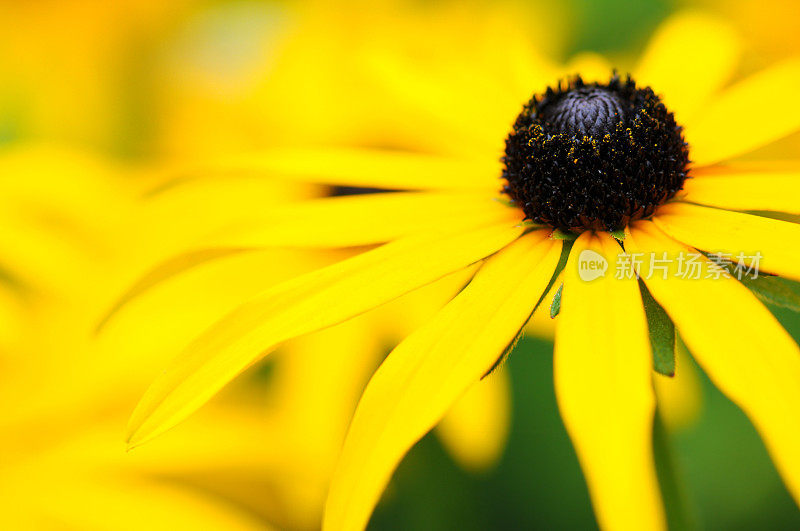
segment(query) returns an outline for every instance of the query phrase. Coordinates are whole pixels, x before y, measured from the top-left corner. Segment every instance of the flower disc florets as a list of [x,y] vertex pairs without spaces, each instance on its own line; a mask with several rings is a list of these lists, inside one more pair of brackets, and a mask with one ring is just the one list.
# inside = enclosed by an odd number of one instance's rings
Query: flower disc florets
[[682,136],[682,129],[657,95],[649,87],[639,88],[629,76],[624,81],[615,74],[607,84],[587,83],[577,76],[532,98],[522,109],[506,141],[503,177],[507,182],[503,190],[526,213],[526,218],[564,230],[619,230],[632,221],[650,216],[658,206],[674,196],[682,187],[687,175],[688,147]]

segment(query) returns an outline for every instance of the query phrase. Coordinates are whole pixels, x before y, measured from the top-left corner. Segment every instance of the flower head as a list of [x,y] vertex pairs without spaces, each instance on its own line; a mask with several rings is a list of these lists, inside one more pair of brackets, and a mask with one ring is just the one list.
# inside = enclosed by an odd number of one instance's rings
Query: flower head
[[623,81],[616,74],[606,83],[586,83],[578,76],[554,89],[550,88],[541,96],[535,96],[524,107],[506,141],[503,176],[507,182],[504,190],[525,213],[528,219],[564,230],[620,230],[633,221],[651,216],[657,207],[673,197],[680,190],[687,175],[688,148],[673,117],[651,88],[638,88],[630,77]]

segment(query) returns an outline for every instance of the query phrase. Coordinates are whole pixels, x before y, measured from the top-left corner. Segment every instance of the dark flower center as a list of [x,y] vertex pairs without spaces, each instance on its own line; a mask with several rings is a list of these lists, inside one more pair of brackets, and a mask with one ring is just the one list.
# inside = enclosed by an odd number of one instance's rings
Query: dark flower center
[[549,125],[549,129],[555,132],[578,137],[587,136],[600,136],[613,131],[615,125],[623,121],[626,115],[626,102],[621,99],[619,95],[609,90],[599,87],[580,87],[566,93],[556,100],[540,109],[542,120]]
[[527,219],[569,231],[620,229],[632,221],[650,216],[658,206],[674,196],[680,190],[687,175],[688,147],[673,116],[650,88],[638,88],[630,77],[624,80],[615,75],[607,84],[587,84],[577,77],[533,97],[524,107],[506,141],[503,178],[507,181],[503,191],[523,209]]

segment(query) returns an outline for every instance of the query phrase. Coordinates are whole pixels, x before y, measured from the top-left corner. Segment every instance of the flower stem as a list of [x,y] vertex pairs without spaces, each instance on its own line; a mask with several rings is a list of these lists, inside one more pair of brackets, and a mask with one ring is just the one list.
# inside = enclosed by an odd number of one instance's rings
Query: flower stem
[[668,528],[672,530],[690,531],[699,529],[698,522],[684,487],[678,464],[676,460],[668,432],[661,413],[657,410],[654,418],[653,439],[654,454],[657,473],[667,518]]

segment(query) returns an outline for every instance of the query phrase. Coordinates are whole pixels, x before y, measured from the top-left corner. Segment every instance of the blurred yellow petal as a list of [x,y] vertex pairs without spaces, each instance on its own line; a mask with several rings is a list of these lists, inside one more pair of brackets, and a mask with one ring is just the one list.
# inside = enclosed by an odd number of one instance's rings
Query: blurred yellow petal
[[3,273],[0,272],[0,367],[7,368],[7,364],[10,360],[8,354],[13,354],[12,344],[18,341],[23,330],[24,313],[22,301],[19,296],[19,292],[2,277]]
[[126,173],[97,157],[42,145],[0,149],[0,267],[31,288],[60,293],[79,293],[83,297],[99,287],[96,275],[111,277],[116,271],[107,269],[108,259],[120,250],[113,245],[115,241],[129,239],[134,231],[125,223],[132,210],[133,197],[125,180]]
[[[651,441],[655,400],[652,384],[652,362],[646,317],[636,279],[616,279],[617,257],[623,250],[609,234],[586,232],[575,241],[564,274],[564,288],[560,314],[557,319],[554,360],[555,386],[560,413],[575,448],[588,485],[597,519],[602,529],[618,530],[665,529],[665,522],[654,465]],[[579,277],[579,268],[585,267],[589,260],[600,260],[590,253],[597,253],[609,262],[604,276],[588,281]]]
[[529,316],[551,277],[560,253],[560,243],[546,239],[545,232],[540,231],[522,238],[487,261],[469,285],[433,319],[399,345],[387,358],[372,378],[363,395],[350,428],[332,483],[322,528],[334,530],[359,530],[365,527],[370,515],[393,471],[409,448],[439,421],[453,403],[488,371],[514,339]]
[[[703,110],[684,122],[686,138],[690,146],[691,159],[699,166],[708,165],[742,155],[782,138],[800,129],[800,106],[783,102],[780,96],[800,85],[800,59],[791,59],[778,64],[756,74],[732,86],[714,98]],[[758,119],[748,119],[755,104],[758,109]]]
[[[613,67],[609,61],[603,56],[599,54],[591,52],[582,52],[571,58],[567,65],[564,68],[563,76],[570,76],[579,74],[585,82],[607,82],[609,77],[612,73]],[[546,83],[553,83],[555,79],[549,79]]]
[[[800,389],[800,348],[775,318],[744,285],[733,278],[706,280],[683,278],[674,274],[655,274],[648,280],[649,261],[643,260],[642,275],[653,296],[669,314],[694,357],[717,387],[746,413],[760,433],[771,456],[794,498],[800,503]],[[691,249],[671,239],[650,222],[640,222],[630,229],[625,246],[632,252],[677,254]],[[729,309],[734,309],[738,318],[732,317]],[[671,273],[675,273],[673,260]]]
[[99,320],[95,331],[101,331],[106,325],[122,308],[141,295],[149,291],[158,285],[192,268],[210,261],[239,253],[241,249],[206,249],[182,254],[172,258],[156,266],[141,277],[120,296],[113,303]]
[[[99,390],[95,394],[96,404],[84,410],[69,409],[57,417],[31,416],[15,426],[4,427],[1,451],[5,459],[0,474],[0,527],[11,529],[143,529],[207,528],[216,529],[259,529],[265,524],[243,509],[188,485],[189,478],[209,469],[209,462],[218,470],[253,469],[262,465],[266,432],[262,416],[231,408],[210,408],[210,414],[148,447],[144,453],[127,454],[119,441],[120,420],[128,407],[120,403],[120,396]],[[21,527],[11,524],[16,519],[27,524]]]
[[679,123],[695,114],[728,80],[735,70],[739,58],[741,45],[739,37],[731,26],[710,15],[700,12],[688,11],[674,15],[659,27],[651,39],[634,73],[637,82],[651,86],[656,93],[662,96],[668,108],[676,113]]
[[[139,232],[148,238],[143,249],[159,258],[163,257],[163,253],[176,254],[176,249],[227,229],[268,219],[272,210],[287,203],[321,196],[328,192],[324,187],[305,183],[289,182],[248,175],[227,175],[214,178],[200,178],[164,183],[156,176],[157,182],[148,184],[141,193],[142,197],[138,206],[141,228]],[[139,182],[157,170],[136,177]]]
[[672,431],[685,429],[694,423],[699,416],[702,400],[699,376],[695,367],[684,347],[680,346],[675,350],[676,364],[676,371],[674,376],[670,377],[655,373],[653,377],[659,412],[668,429]]
[[777,211],[791,213],[800,213],[800,164],[794,169],[771,169],[768,165],[761,169],[756,166],[731,165],[727,167],[705,169],[701,168],[692,172],[691,177],[685,181],[683,189],[679,194],[680,198],[685,201],[731,210],[750,210]]
[[234,227],[207,243],[212,246],[253,247],[279,246],[292,247],[347,247],[381,243],[437,225],[451,223],[453,219],[464,219],[466,224],[475,225],[498,219],[507,219],[515,214],[512,210],[486,192],[397,192],[330,198],[271,208],[265,219],[241,228]]
[[[130,478],[122,480],[109,477],[97,481],[66,477],[56,479],[48,478],[37,488],[35,496],[28,490],[29,497],[17,498],[4,495],[3,513],[0,517],[0,524],[9,524],[9,529],[109,529],[137,531],[145,528],[166,531],[178,529],[263,530],[270,527],[245,511],[234,506],[218,503],[211,503],[209,497],[185,488]],[[46,505],[40,504],[40,497],[48,500]]]
[[[539,45],[531,45],[531,33],[527,29],[516,24],[505,23],[496,27],[496,35],[503,35],[502,40],[496,40],[503,49],[498,48],[496,55],[500,56],[502,75],[507,77],[514,94],[519,96],[518,105],[530,98],[533,92],[541,90],[559,77],[558,67],[552,59],[540,49]],[[545,28],[551,28],[556,15],[552,12],[536,18],[545,22]],[[535,5],[537,13],[557,7],[549,4]],[[527,17],[523,20],[531,20],[535,17]]]
[[[747,214],[694,205],[686,203],[675,202],[665,205],[659,209],[653,221],[670,236],[693,247],[709,252],[722,252],[732,254],[729,258],[736,262],[736,254],[744,253],[744,263],[757,266],[758,270],[800,280],[800,246],[795,244],[800,241],[800,224],[793,223]],[[760,258],[749,258],[758,253],[762,254]]]
[[[508,117],[520,103],[515,101],[496,84],[482,76],[476,77],[472,69],[464,69],[451,61],[443,62],[428,70],[420,69],[416,59],[385,50],[370,50],[367,58],[370,66],[383,91],[387,92],[393,102],[398,102],[402,108],[407,108],[430,128],[425,143],[431,145],[439,152],[456,154],[462,158],[473,158],[502,149],[503,132],[508,126]],[[486,97],[496,98],[491,107],[486,105]],[[462,112],[466,107],[474,110],[469,113]],[[492,112],[499,108],[504,111],[500,113]]]
[[518,237],[523,230],[507,223],[466,231],[431,230],[429,234],[397,241],[279,285],[234,311],[197,339],[155,380],[133,413],[129,426],[129,444],[135,446],[175,425],[203,404],[239,373],[267,353],[282,341],[341,322],[492,254]]
[[353,149],[321,149],[284,149],[249,155],[232,156],[213,161],[196,169],[174,169],[176,176],[204,173],[243,173],[261,175],[288,180],[336,185],[404,190],[453,189],[497,189],[500,163],[487,157],[486,162],[405,152]]
[[[558,10],[537,4],[534,17],[531,6],[505,2],[501,4],[474,5],[467,10],[455,3],[428,8],[424,16],[408,21],[394,19],[389,27],[398,26],[394,33],[381,35],[370,43],[363,55],[379,91],[392,100],[391,114],[386,121],[401,131],[401,142],[410,134],[422,150],[457,154],[469,158],[484,156],[497,160],[503,150],[503,141],[511,121],[534,90],[539,90],[558,76],[541,47],[556,44],[559,33],[555,30]],[[419,123],[426,123],[426,134],[419,135]],[[537,46],[532,46],[531,35],[537,35]]]
[[198,240],[188,239],[175,247],[180,253],[150,269],[119,297],[103,318],[98,328],[102,328],[111,317],[132,300],[161,283],[200,264],[237,253],[264,247],[354,247],[385,242],[441,224],[452,224],[454,219],[463,220],[462,227],[466,228],[486,224],[492,221],[521,217],[517,210],[509,208],[486,193],[464,192],[443,192],[425,193],[400,192],[322,199],[268,208],[257,222],[239,223]]
[[510,382],[508,372],[500,368],[473,386],[455,402],[436,428],[436,432],[441,442],[462,467],[475,471],[484,471],[494,466],[501,456],[509,433],[510,413]]

